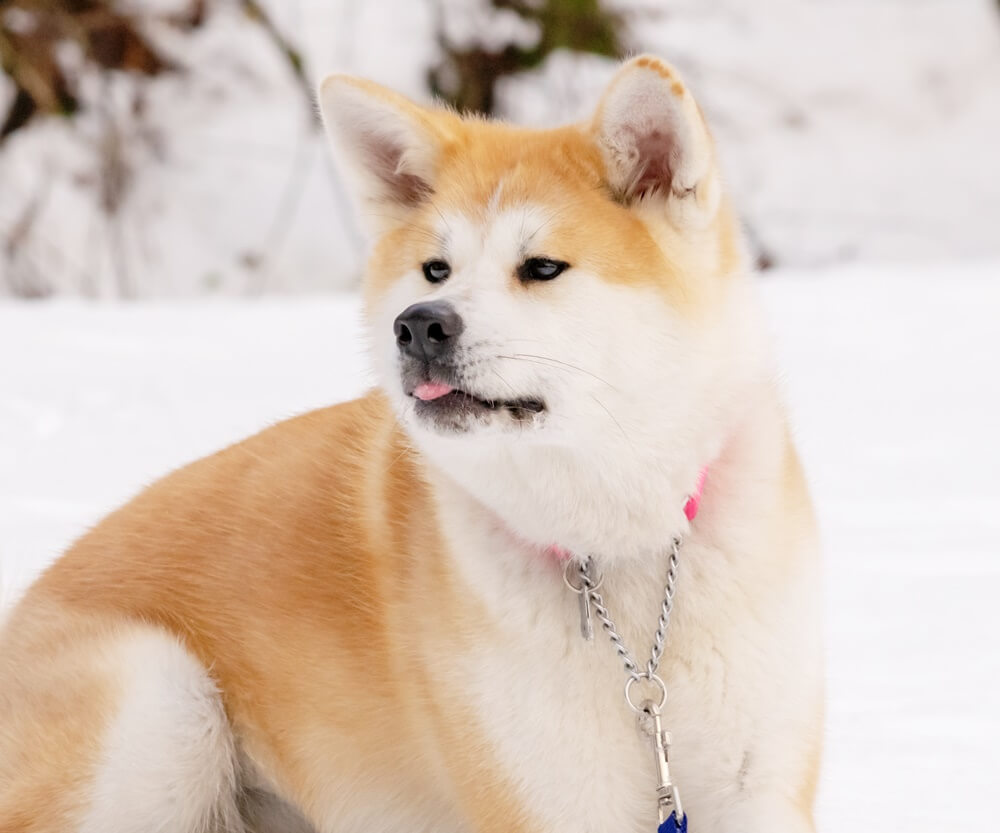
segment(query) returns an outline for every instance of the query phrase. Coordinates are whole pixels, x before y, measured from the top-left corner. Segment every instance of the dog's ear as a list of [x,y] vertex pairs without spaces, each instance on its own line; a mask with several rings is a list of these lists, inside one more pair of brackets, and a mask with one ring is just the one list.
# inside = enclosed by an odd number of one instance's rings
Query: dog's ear
[[592,133],[604,159],[608,184],[616,197],[627,205],[646,198],[666,201],[669,219],[677,225],[702,224],[714,217],[719,205],[720,185],[716,166],[713,142],[697,103],[677,72],[671,66],[652,56],[639,56],[625,63],[611,81],[601,100],[591,125]]
[[318,99],[323,121],[337,158],[354,185],[363,208],[371,215],[392,216],[397,210],[416,207],[433,193],[435,174],[440,159],[444,138],[437,121],[445,116],[424,109],[398,94],[375,83],[343,75],[334,75],[326,78],[319,87]]

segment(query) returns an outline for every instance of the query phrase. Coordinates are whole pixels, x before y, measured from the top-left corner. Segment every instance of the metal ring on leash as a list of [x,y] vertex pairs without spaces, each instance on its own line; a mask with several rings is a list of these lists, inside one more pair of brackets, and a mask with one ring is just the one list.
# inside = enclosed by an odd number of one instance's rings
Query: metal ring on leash
[[639,704],[634,703],[631,696],[631,690],[633,685],[638,681],[645,680],[659,687],[661,693],[659,704],[653,704],[658,711],[664,707],[667,699],[667,690],[665,682],[656,674],[651,674],[647,671],[634,674],[629,677],[625,684],[625,699],[631,709],[638,714],[643,714],[647,712],[643,706],[647,702],[652,702],[646,698]]
[[563,575],[563,580],[567,587],[573,592],[577,594],[594,591],[598,589],[602,586],[604,578],[603,573],[600,573],[595,583],[588,588],[581,582],[579,587],[573,585],[569,577],[571,573],[580,573],[583,566],[578,562],[572,559],[566,562]]

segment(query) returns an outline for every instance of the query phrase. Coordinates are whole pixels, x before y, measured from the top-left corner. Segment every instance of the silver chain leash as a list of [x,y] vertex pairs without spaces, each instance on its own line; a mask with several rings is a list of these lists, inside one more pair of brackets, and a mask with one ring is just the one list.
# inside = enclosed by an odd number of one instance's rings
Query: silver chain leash
[[[591,640],[593,636],[590,612],[591,604],[596,613],[616,652],[621,659],[627,674],[633,677],[648,679],[655,676],[664,651],[666,637],[673,607],[681,541],[676,537],[672,542],[664,593],[653,641],[650,658],[647,663],[645,672],[641,672],[619,633],[599,590],[603,583],[603,576],[595,576],[595,569],[592,558],[569,561],[565,569],[564,580],[567,586],[581,598],[581,632],[585,639]],[[575,569],[581,583],[576,587],[570,579],[570,574]]]
[[[673,814],[678,826],[685,819],[678,790],[672,783],[669,768],[670,733],[662,728],[661,713],[667,697],[666,683],[656,674],[663,654],[672,611],[677,579],[681,539],[674,538],[671,546],[663,598],[649,658],[645,670],[641,671],[617,629],[599,589],[603,583],[603,575],[598,575],[592,558],[568,561],[564,573],[564,582],[578,597],[580,602],[581,634],[588,642],[593,639],[592,607],[626,671],[625,696],[626,704],[640,716],[640,723],[652,740],[657,776],[657,798],[661,825]],[[646,681],[659,689],[659,703],[646,699],[637,705],[632,698],[632,689],[636,682]],[[575,586],[569,577],[575,570],[580,583]]]

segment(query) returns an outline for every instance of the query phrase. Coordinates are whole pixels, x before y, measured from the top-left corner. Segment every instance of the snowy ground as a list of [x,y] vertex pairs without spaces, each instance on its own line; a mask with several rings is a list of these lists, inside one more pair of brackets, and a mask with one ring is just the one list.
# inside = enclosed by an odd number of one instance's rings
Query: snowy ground
[[[762,280],[787,370],[786,384],[826,536],[829,692],[828,745],[821,797],[821,830],[980,833],[994,828],[993,792],[1000,769],[1000,454],[996,425],[1000,399],[1000,264],[891,271],[856,268],[841,272],[777,275]],[[162,472],[285,416],[359,393],[366,383],[354,298],[325,298],[93,307],[71,302],[0,306],[0,583],[9,594],[20,587],[92,521]]]

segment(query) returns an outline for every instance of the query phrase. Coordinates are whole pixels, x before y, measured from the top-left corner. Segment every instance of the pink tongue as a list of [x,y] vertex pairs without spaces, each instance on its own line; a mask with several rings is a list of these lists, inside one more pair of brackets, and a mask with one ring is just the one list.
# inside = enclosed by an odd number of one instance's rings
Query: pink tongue
[[431,401],[446,395],[454,390],[451,386],[437,382],[427,382],[419,384],[414,390],[413,394],[416,398],[425,401]]

